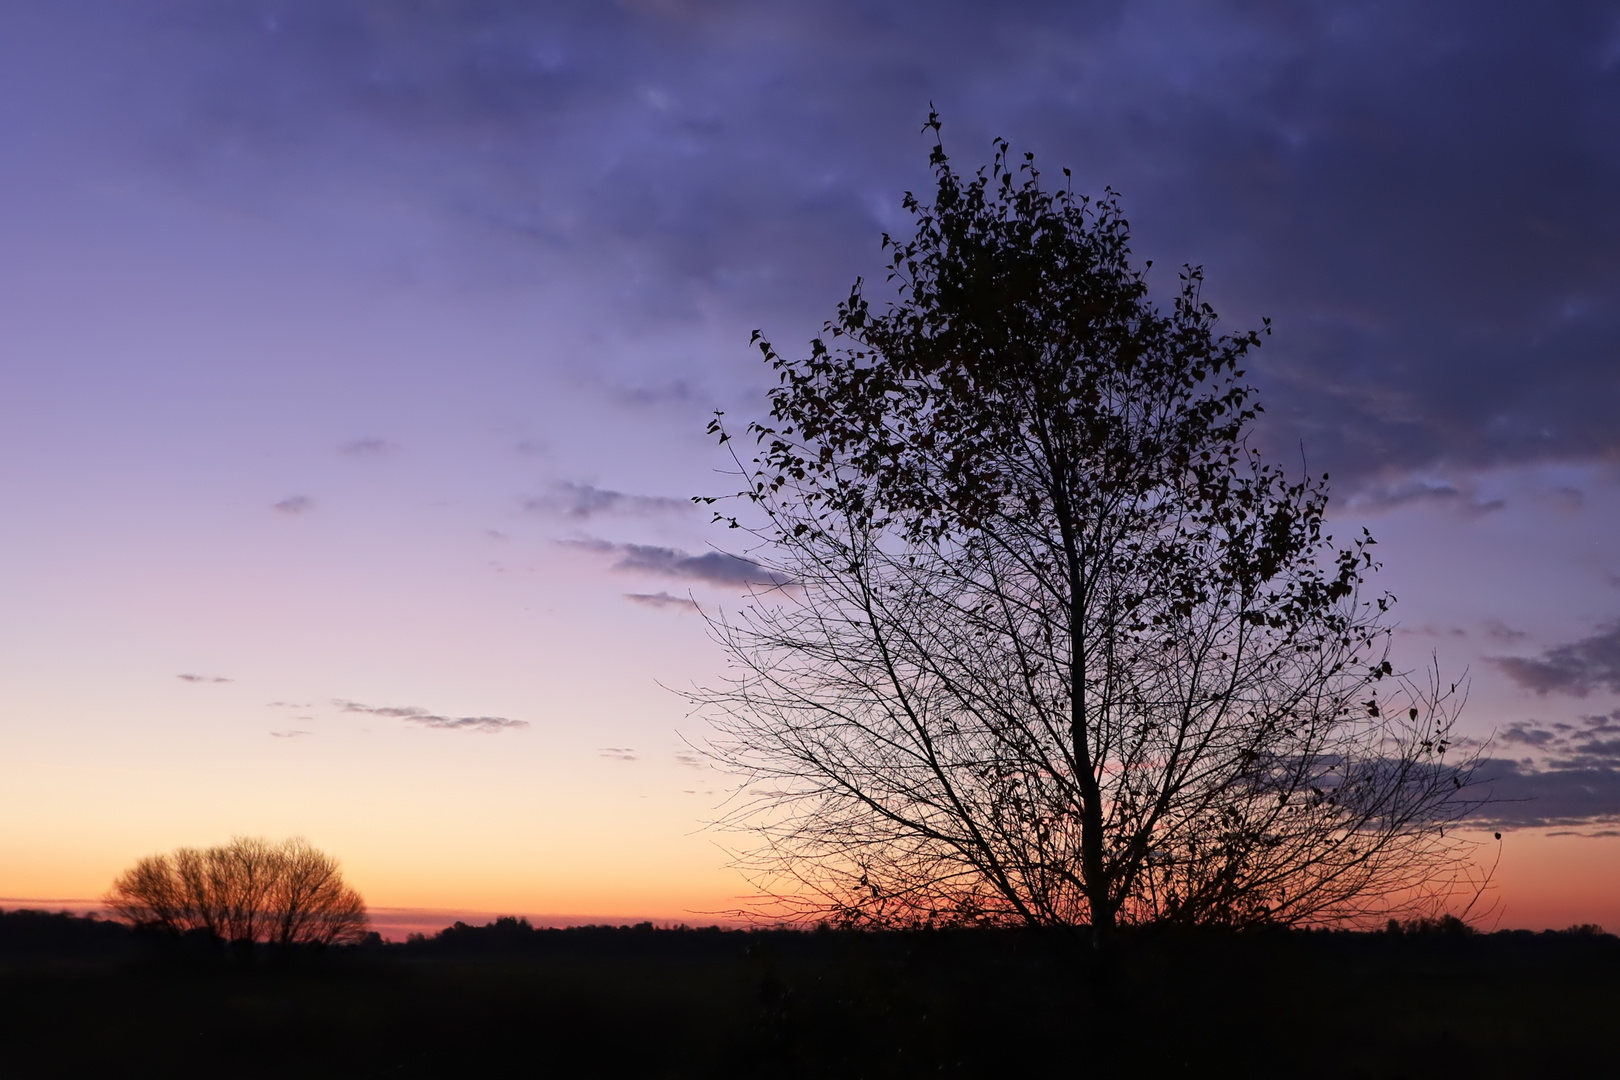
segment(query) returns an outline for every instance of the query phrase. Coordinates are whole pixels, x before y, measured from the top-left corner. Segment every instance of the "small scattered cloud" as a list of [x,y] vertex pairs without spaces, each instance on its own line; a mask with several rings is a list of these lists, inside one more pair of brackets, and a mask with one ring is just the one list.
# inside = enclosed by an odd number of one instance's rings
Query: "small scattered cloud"
[[197,684],[207,684],[230,683],[235,679],[224,677],[203,675],[191,673],[186,673],[176,676],[182,681]]
[[638,760],[633,748],[604,747],[598,749],[598,756],[609,759],[630,762]]
[[699,769],[704,769],[708,767],[702,756],[694,752],[684,751],[675,753],[674,758],[677,763],[690,768]]
[[679,597],[663,591],[656,593],[628,593],[624,594],[626,598],[642,605],[661,609],[673,607],[682,610],[695,611],[699,609],[697,603],[689,597]]
[[290,703],[278,700],[266,703],[266,707],[277,708],[288,708],[305,709],[314,707],[312,703]]
[[525,506],[528,510],[554,514],[578,520],[585,520],[602,513],[645,515],[688,511],[693,508],[689,500],[662,496],[637,495],[566,481],[553,483],[546,494],[526,500]]
[[296,738],[313,734],[311,731],[294,729],[286,731],[270,731],[269,736],[277,738]]
[[445,730],[464,730],[491,733],[529,727],[528,721],[491,716],[470,716],[456,717],[438,714],[416,707],[374,707],[341,699],[333,699],[333,704],[344,711],[397,719],[431,728]]
[[340,448],[340,453],[346,456],[358,458],[369,458],[383,456],[392,452],[397,449],[397,445],[381,438],[370,437],[353,440],[343,444]]
[[1490,661],[1516,683],[1539,694],[1562,693],[1582,697],[1602,688],[1620,692],[1620,620],[1603,626],[1591,636],[1547,650],[1540,657],[1490,657]]
[[565,545],[607,555],[618,555],[614,569],[645,572],[668,577],[693,579],[726,586],[765,585],[779,586],[789,584],[791,579],[748,559],[722,552],[711,552],[700,555],[692,555],[675,548],[635,544],[617,544],[598,539],[562,540]]
[[272,505],[274,509],[282,513],[293,514],[299,514],[307,511],[313,506],[312,501],[308,496],[300,495],[292,495]]

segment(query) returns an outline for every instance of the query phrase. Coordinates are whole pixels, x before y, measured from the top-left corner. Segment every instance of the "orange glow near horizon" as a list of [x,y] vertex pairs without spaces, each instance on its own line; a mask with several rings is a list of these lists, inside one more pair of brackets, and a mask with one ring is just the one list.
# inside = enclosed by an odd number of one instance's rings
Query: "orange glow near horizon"
[[[537,866],[488,866],[453,857],[441,863],[397,861],[401,852],[367,854],[341,845],[327,848],[342,859],[347,879],[361,891],[386,937],[401,938],[408,932],[430,932],[458,919],[476,921],[512,914],[550,925],[649,919],[660,924],[730,924],[747,893],[747,883],[718,857],[700,863],[701,854],[720,855],[709,836],[699,836],[700,843],[652,854],[638,866],[570,865],[565,873],[547,873]],[[1482,899],[1474,921],[1480,930],[1511,929],[1545,930],[1595,922],[1611,932],[1620,931],[1620,836],[1551,835],[1560,830],[1519,830],[1508,835],[1491,889]],[[139,855],[115,856],[105,848],[89,859],[76,859],[68,851],[26,852],[5,850],[0,886],[0,908],[43,907],[94,910],[113,876]]]

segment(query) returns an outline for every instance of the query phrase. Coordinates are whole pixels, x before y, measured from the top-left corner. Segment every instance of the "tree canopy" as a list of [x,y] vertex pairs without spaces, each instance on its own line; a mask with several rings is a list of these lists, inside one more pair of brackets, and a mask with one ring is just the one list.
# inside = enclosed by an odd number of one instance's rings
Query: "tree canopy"
[[367,918],[363,898],[344,882],[337,861],[296,837],[275,844],[262,839],[238,837],[226,845],[201,849],[182,847],[172,853],[144,857],[115,880],[106,899],[109,907],[120,917],[137,926],[160,928],[177,934],[203,930],[229,942],[267,943],[283,947],[310,944],[326,945],[358,941],[366,932]]

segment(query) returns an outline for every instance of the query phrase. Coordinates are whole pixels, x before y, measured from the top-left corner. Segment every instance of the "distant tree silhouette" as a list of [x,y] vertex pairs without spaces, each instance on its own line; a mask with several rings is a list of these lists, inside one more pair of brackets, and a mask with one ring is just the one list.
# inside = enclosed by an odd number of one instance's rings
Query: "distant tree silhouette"
[[275,844],[263,839],[237,837],[228,844],[205,849],[181,848],[170,854],[144,857],[115,880],[105,900],[115,914],[137,926],[161,928],[178,934],[203,930],[227,941],[291,945],[349,943],[363,938],[367,924],[366,906],[358,893],[344,883],[337,861],[296,837]]
[[1472,807],[1471,761],[1446,757],[1461,696],[1432,673],[1425,686],[1396,673],[1388,658],[1387,597],[1362,594],[1374,540],[1367,533],[1341,549],[1324,530],[1328,477],[1290,477],[1247,444],[1259,407],[1240,367],[1260,334],[1218,335],[1198,268],[1186,267],[1169,311],[1150,303],[1144,273],[1131,265],[1128,226],[1113,192],[1097,200],[1043,187],[1030,154],[1018,163],[999,140],[992,168],[964,179],[936,144],[934,202],[906,195],[915,238],[883,239],[899,294],[880,311],[858,281],[805,359],[789,359],[754,334],[777,379],[769,422],[748,425],[755,450],[741,453],[718,415],[712,427],[746,480],[742,509],[716,518],[755,537],[748,554],[792,585],[758,590],[744,613],[710,621],[738,673],[729,684],[693,695],[721,730],[709,751],[746,782],[728,821],[762,838],[741,860],[772,895],[812,916],[880,924],[943,920],[1090,925],[1100,940],[1116,922],[1299,923],[1423,914],[1474,877],[1468,850],[1449,829]]

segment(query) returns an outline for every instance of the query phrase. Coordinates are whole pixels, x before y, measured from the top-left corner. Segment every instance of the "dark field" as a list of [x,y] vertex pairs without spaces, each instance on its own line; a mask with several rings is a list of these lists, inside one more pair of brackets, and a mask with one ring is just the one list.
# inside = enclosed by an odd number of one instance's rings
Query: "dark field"
[[1124,935],[1106,963],[1097,961],[1076,937],[1008,931],[815,932],[594,928],[536,931],[510,920],[400,945],[375,944],[293,956],[243,955],[206,941],[146,939],[117,925],[29,912],[0,915],[0,1071],[9,1076],[437,1077],[482,1076],[790,1077],[1093,1076],[1523,1077],[1620,1074],[1620,938],[1593,933],[1139,933]]

